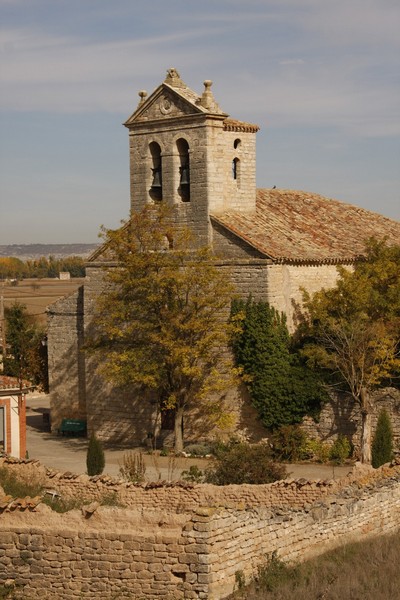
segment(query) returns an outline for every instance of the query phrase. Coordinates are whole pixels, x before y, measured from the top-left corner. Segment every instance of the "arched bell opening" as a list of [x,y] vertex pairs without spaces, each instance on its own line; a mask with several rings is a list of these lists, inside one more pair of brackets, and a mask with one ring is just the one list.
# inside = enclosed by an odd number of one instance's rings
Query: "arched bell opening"
[[180,196],[182,201],[186,202],[190,201],[190,171],[189,148],[188,142],[184,138],[179,138],[176,143],[180,161],[179,168],[179,183],[178,192]]
[[162,165],[161,148],[157,142],[151,142],[149,146],[151,157],[151,161],[152,181],[149,193],[152,200],[158,201],[162,200],[163,195],[162,192]]

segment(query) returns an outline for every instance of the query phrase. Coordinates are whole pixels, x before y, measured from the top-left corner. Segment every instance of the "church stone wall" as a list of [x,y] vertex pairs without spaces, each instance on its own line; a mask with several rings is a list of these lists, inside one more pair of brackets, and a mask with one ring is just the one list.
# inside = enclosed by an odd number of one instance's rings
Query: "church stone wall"
[[82,349],[84,341],[83,321],[84,307],[83,299],[84,287],[82,286],[73,294],[53,304],[48,310],[48,360],[52,429],[57,430],[63,418],[86,418],[85,372],[85,361]]
[[303,303],[302,299],[303,289],[311,294],[323,288],[330,288],[335,285],[338,277],[337,268],[335,264],[296,265],[294,264],[275,264],[269,266],[267,275],[268,279],[268,294],[267,298],[268,302],[278,310],[286,314],[289,331],[293,332],[298,323],[299,314]]

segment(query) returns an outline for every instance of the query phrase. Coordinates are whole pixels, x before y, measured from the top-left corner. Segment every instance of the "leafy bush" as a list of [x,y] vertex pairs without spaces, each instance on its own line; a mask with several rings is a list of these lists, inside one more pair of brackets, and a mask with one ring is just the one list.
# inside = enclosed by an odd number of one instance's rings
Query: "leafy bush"
[[293,462],[306,459],[308,456],[306,446],[307,437],[304,431],[297,425],[288,425],[280,427],[271,437],[270,440],[272,447],[272,451],[273,457],[279,460]]
[[218,485],[241,484],[247,483],[252,484],[258,484],[269,483],[287,477],[285,466],[274,463],[271,457],[271,452],[268,446],[264,444],[252,445],[245,443],[237,443],[233,442],[220,449],[214,461],[214,464],[206,470],[205,478],[208,483],[212,483]]
[[103,448],[101,443],[96,437],[93,433],[90,438],[87,453],[86,463],[87,465],[87,472],[89,476],[93,476],[101,474],[103,472],[105,465],[105,458]]
[[202,457],[200,456],[205,456],[211,453],[211,448],[209,445],[203,444],[197,443],[199,444],[192,444],[188,445],[184,448],[184,452],[191,455]]
[[144,463],[144,459],[142,453],[129,452],[124,454],[123,459],[123,463],[120,467],[119,471],[122,477],[128,481],[139,483],[145,480],[146,467]]
[[255,580],[262,589],[269,592],[273,592],[282,585],[288,582],[293,582],[299,579],[298,569],[296,566],[288,565],[278,558],[276,551],[274,551],[268,558],[267,563],[264,565],[259,567],[257,573]]
[[190,470],[184,470],[181,474],[181,478],[185,481],[187,481],[193,483],[201,483],[204,479],[204,472],[196,465],[191,465],[189,469]]
[[332,445],[320,440],[312,438],[307,438],[304,449],[308,459],[315,460],[321,463],[326,463],[330,461]]
[[372,444],[372,467],[377,468],[386,463],[391,461],[393,457],[393,435],[390,417],[387,411],[384,409],[380,411]]
[[343,435],[339,435],[333,444],[330,450],[330,459],[338,463],[338,464],[342,464],[351,454],[352,450],[351,444],[347,437]]

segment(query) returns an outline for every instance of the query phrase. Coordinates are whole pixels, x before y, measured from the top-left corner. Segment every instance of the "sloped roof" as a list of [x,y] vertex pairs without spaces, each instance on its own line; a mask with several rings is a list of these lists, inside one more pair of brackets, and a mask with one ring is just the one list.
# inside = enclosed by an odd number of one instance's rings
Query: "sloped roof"
[[22,384],[22,389],[25,393],[29,389],[33,389],[34,386],[28,381],[24,379],[21,383],[18,378],[4,375],[0,375],[0,395],[4,395],[6,393],[10,393],[16,390],[20,390]]
[[387,237],[389,243],[400,244],[400,223],[391,219],[355,206],[309,192],[277,189],[257,189],[256,211],[252,213],[243,213],[232,211],[211,215],[212,219],[272,259],[283,262],[324,262],[328,263],[353,261],[363,255],[365,248],[365,241],[372,236],[379,238]]
[[226,118],[223,123],[224,130],[227,131],[250,132],[256,133],[259,129],[258,125],[229,118]]

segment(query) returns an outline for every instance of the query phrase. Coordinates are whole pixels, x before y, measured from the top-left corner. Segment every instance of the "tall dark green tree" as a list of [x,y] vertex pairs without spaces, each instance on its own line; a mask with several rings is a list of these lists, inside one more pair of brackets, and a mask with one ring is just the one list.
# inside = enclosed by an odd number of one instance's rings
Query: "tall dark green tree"
[[95,434],[92,434],[89,441],[86,458],[87,470],[88,475],[91,476],[99,475],[103,472],[105,465],[105,457],[103,448],[101,442],[96,438]]
[[386,463],[391,461],[393,457],[393,434],[391,421],[388,412],[384,409],[380,411],[372,444],[372,467],[377,468]]
[[249,390],[253,404],[256,408],[263,423],[268,429],[300,422],[305,414],[316,414],[325,393],[317,377],[303,365],[299,356],[291,350],[291,342],[286,323],[286,318],[267,303],[262,301],[256,302],[250,298],[246,301],[240,300],[232,302],[231,320],[234,326],[232,344],[237,363],[243,372],[243,377]]

